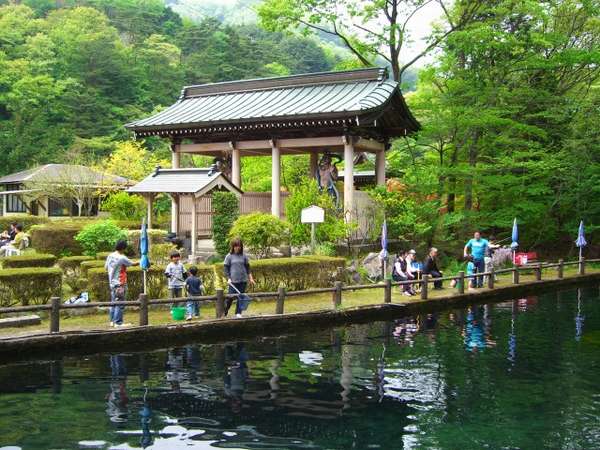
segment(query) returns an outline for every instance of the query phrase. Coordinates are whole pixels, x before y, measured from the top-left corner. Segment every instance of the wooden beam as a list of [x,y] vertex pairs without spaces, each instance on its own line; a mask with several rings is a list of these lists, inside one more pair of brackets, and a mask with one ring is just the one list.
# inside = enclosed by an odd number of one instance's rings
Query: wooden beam
[[368,152],[377,153],[381,151],[385,151],[385,144],[376,140],[363,138],[361,136],[354,145],[355,146],[355,150]]
[[[308,153],[322,147],[334,150],[343,150],[343,136],[331,136],[329,137],[291,138],[277,140],[278,147],[283,154],[299,154]],[[197,153],[209,155],[217,153],[228,152],[232,150],[231,141],[209,143],[185,144],[179,145],[178,151],[182,153]],[[235,148],[239,149],[243,155],[252,151],[260,151],[260,154],[270,155],[272,147],[269,140],[248,140],[246,141],[235,141]],[[379,147],[375,145],[380,143],[366,139],[364,143],[364,147],[372,151],[378,150],[382,148],[383,144]]]

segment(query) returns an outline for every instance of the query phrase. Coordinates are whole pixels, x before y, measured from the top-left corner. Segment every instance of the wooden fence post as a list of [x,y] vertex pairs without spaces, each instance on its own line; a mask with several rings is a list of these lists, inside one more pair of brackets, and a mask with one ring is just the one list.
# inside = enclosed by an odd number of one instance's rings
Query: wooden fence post
[[342,282],[340,281],[336,281],[334,287],[335,287],[335,291],[333,291],[332,300],[334,310],[335,309],[337,309],[340,305],[341,307],[342,299]]
[[465,273],[464,271],[460,271],[458,275],[457,283],[458,287],[458,293],[460,294],[464,294],[465,290]]
[[494,281],[495,275],[495,271],[493,267],[490,268],[490,273],[488,276],[488,288],[490,289],[494,289],[494,285],[495,279]]
[[559,264],[557,268],[557,275],[559,279],[562,279],[564,276],[564,261],[563,259],[559,259],[558,264]]
[[215,308],[216,318],[220,318],[224,316],[224,291],[222,288],[218,288],[217,290],[216,288],[216,299]]
[[384,293],[384,303],[391,303],[392,299],[392,281],[391,279],[387,279],[385,280]]
[[536,281],[541,281],[542,277],[542,264],[540,263],[538,263],[535,270],[535,277]]
[[428,297],[428,290],[429,274],[424,274],[422,275],[422,279],[421,286],[422,284],[421,291],[421,299],[426,300]]
[[514,266],[513,269],[512,276],[513,274],[513,284],[519,284],[519,270],[518,266]]
[[53,297],[49,300],[51,301],[50,322],[50,332],[53,333],[59,332],[60,322],[60,311],[61,301],[59,297]]
[[147,326],[148,324],[148,299],[147,294],[141,293],[139,296],[139,325],[142,326]]
[[284,312],[284,303],[286,294],[286,290],[285,287],[279,287],[278,289],[278,293],[276,305],[276,314],[283,314]]
[[578,270],[578,274],[580,275],[584,275],[585,273],[585,259],[586,258],[582,257],[579,259]]

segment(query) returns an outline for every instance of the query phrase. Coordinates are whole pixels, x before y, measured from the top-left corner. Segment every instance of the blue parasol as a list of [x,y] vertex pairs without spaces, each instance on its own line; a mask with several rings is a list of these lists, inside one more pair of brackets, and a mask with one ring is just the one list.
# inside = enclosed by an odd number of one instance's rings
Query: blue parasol
[[587,242],[585,238],[584,230],[584,226],[583,219],[580,223],[578,231],[578,236],[576,241],[575,242],[576,245],[579,249],[579,258],[581,259],[582,255],[582,251],[583,247],[587,245]]
[[150,266],[150,262],[148,257],[149,243],[146,220],[144,220],[142,224],[140,238],[140,253],[141,257],[140,262],[140,266],[144,272],[144,293],[146,293],[146,272]]
[[385,218],[382,226],[381,241],[381,245],[382,249],[378,257],[382,260],[383,264],[383,277],[385,280],[386,270],[386,262],[388,257],[387,244],[387,224]]
[[518,241],[518,230],[517,221],[515,217],[513,224],[511,240],[512,239],[511,247],[514,251],[519,246]]

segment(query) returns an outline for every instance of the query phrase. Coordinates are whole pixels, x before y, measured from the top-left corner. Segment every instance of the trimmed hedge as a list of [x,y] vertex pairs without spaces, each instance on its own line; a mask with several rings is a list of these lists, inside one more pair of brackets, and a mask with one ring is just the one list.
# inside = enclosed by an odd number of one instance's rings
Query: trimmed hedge
[[[128,236],[127,239],[130,249],[132,250],[132,254],[138,257],[142,255],[139,254],[139,244],[141,232],[138,228],[137,230],[129,230],[127,233]],[[167,233],[165,230],[155,229],[148,229],[148,235],[150,243],[150,248],[154,244],[164,244]]]
[[57,259],[54,255],[46,254],[33,253],[31,254],[24,254],[22,255],[5,257],[0,260],[1,264],[4,269],[14,268],[35,267],[53,267]]
[[104,268],[105,260],[93,259],[85,261],[84,261],[80,263],[80,269],[81,277],[86,278],[87,278],[88,272],[91,269],[100,268]]
[[[106,302],[110,301],[110,296],[107,273],[103,268],[90,268],[87,272],[87,289],[92,301],[97,301]],[[148,295],[150,299],[163,298],[168,298],[168,290],[166,277],[164,275],[165,266],[153,266],[148,270],[147,279]],[[127,269],[128,283],[128,289],[127,300],[136,300],[143,289],[143,274],[140,266],[134,266]],[[201,265],[198,266],[199,275],[202,279],[206,290],[207,295],[214,294],[215,290],[215,280],[213,267]]]
[[22,224],[24,228],[24,231],[27,231],[34,225],[49,223],[50,219],[43,217],[35,216],[24,214],[19,214],[17,215],[9,215],[0,217],[0,231],[8,230],[10,224],[14,222]]
[[58,267],[63,271],[63,280],[74,292],[83,288],[80,281],[81,277],[81,269],[80,264],[84,262],[93,260],[93,257],[83,256],[72,256],[60,258],[57,263]]
[[18,305],[41,304],[47,303],[52,296],[61,296],[62,282],[62,271],[58,268],[53,268],[38,267],[32,268],[4,269],[0,271],[0,306],[7,307]]
[[65,222],[59,221],[43,225],[37,225],[31,228],[30,232],[32,241],[32,246],[40,252],[66,256],[77,255],[81,255],[83,251],[81,246],[75,239],[76,234],[84,228],[90,221],[82,221],[78,222]]
[[[316,256],[281,258],[250,260],[251,270],[256,283],[253,288],[249,286],[250,290],[261,292],[272,292],[277,290],[279,286],[285,286],[287,290],[303,290],[311,288],[331,287],[334,281],[338,281],[338,267],[345,267],[346,260],[343,258]],[[218,278],[218,286],[226,286],[226,280],[223,274],[223,264],[219,263],[214,265]]]

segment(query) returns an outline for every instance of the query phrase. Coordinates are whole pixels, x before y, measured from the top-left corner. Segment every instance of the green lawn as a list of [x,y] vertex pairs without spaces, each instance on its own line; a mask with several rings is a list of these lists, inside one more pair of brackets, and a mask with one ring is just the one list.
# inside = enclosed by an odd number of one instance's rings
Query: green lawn
[[[101,330],[109,328],[107,311],[96,311],[92,314],[78,315],[65,314],[61,316],[60,331],[91,330]],[[332,294],[327,293],[315,295],[285,298],[285,313],[305,312],[332,308]],[[356,291],[343,291],[342,308],[383,303],[383,289],[378,288]],[[0,338],[28,335],[47,332],[49,325],[48,321],[45,317],[40,325],[18,328],[10,328],[0,329]],[[258,301],[253,301],[245,315],[250,316],[275,314],[275,299],[265,299]],[[149,323],[153,325],[175,323],[172,319],[168,307],[151,308],[149,312]],[[443,290],[429,290],[429,298],[433,299],[453,295],[459,295],[457,289],[450,289],[447,284]],[[408,302],[420,300],[420,296],[408,297],[403,295],[398,287],[393,287],[392,302]],[[215,310],[213,304],[202,305],[200,321],[215,318]],[[137,326],[139,318],[137,310],[125,310],[125,321]],[[511,274],[502,274],[496,283],[497,287],[512,284]],[[556,279],[556,269],[547,269],[543,271],[542,279]],[[574,275],[577,271],[576,266],[570,266],[564,270],[565,277]],[[534,281],[533,274],[521,274],[520,282]],[[600,267],[586,268],[588,273],[600,272]]]

